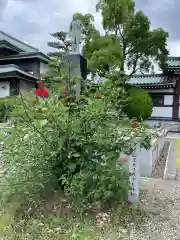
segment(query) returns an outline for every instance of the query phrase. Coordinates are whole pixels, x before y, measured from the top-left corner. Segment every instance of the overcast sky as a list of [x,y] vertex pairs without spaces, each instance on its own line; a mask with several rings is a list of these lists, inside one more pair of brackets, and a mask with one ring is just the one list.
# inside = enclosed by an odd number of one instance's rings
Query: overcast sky
[[[0,0],[0,28],[10,34],[36,47],[45,52],[48,51],[47,45],[47,41],[50,40],[49,33],[56,31],[67,31],[73,13],[78,12],[86,13],[89,12],[94,13],[96,17],[96,24],[99,29],[101,26],[101,21],[100,16],[96,14],[94,8],[96,0],[22,0]],[[169,40],[169,47],[171,55],[180,55],[180,30],[179,26],[180,20],[180,0],[137,0],[137,8],[143,10],[150,18],[153,27],[162,27],[169,32],[170,37]]]

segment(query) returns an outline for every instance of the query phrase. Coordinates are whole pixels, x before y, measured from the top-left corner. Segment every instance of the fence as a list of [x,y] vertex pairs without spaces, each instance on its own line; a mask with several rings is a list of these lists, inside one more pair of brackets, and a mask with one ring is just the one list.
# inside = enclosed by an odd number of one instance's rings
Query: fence
[[141,148],[139,147],[136,153],[137,155],[138,160],[140,165],[140,175],[143,177],[150,177],[155,166],[156,162],[160,155],[161,150],[164,145],[165,135],[164,131],[160,137],[159,135],[159,138],[153,140],[152,143],[152,147],[149,149]]
[[128,201],[133,204],[137,203],[139,199],[140,178],[141,177],[150,177],[155,166],[156,162],[160,155],[160,153],[164,145],[165,137],[166,133],[164,130],[161,135],[156,139],[155,138],[152,142],[152,146],[151,148],[146,150],[146,149],[140,147],[140,144],[137,144],[135,151],[129,156],[129,181],[131,186],[131,190],[129,193]]

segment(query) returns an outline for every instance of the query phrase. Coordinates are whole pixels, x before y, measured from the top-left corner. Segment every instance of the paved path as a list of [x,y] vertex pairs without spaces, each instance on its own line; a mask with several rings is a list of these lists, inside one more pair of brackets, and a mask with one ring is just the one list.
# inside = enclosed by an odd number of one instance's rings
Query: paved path
[[143,208],[150,212],[150,217],[147,224],[142,228],[141,233],[137,234],[137,238],[133,238],[135,239],[156,240],[154,239],[163,240],[180,240],[180,181],[151,179],[145,183],[143,188],[148,191],[141,197],[141,203]]
[[176,139],[180,139],[180,134],[170,134],[172,139],[171,143],[171,147],[169,155],[169,172],[173,172],[177,170],[177,180],[172,180],[152,179],[150,178],[142,181],[141,187],[143,194],[142,194],[140,203],[144,209],[150,213],[150,217],[147,223],[138,231],[132,230],[132,234],[128,237],[123,239],[136,240],[136,239],[143,240],[180,240],[180,140],[174,140]]

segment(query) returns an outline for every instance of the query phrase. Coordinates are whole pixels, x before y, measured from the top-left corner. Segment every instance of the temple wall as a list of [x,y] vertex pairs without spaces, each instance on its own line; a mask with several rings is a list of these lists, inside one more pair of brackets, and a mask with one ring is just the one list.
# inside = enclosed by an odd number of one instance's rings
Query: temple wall
[[22,92],[32,91],[33,89],[34,87],[35,89],[35,84],[31,82],[21,80],[20,83],[19,90]]
[[153,106],[153,111],[151,117],[160,118],[166,118],[170,119],[172,118],[172,114],[173,106],[172,107],[173,101],[173,95],[170,94],[173,93],[173,88],[169,88],[171,89],[152,89],[147,91],[150,93],[157,93],[159,95],[163,95],[163,91],[164,93],[168,93],[168,91],[170,95],[166,95],[162,96],[164,97],[164,106]]
[[173,103],[173,95],[164,95],[164,105],[172,105]]
[[40,62],[38,60],[30,59],[25,59],[27,60],[17,62],[17,65],[25,71],[27,71],[31,73],[31,72],[37,76],[39,76],[40,72]]
[[168,107],[160,106],[162,107],[157,106],[159,107],[153,107],[153,111],[151,117],[155,117],[168,118],[172,118],[172,107]]
[[40,62],[40,74],[43,74],[48,72],[49,70],[49,68],[48,64],[47,64]]
[[0,81],[0,98],[4,98],[5,97],[10,96],[10,82],[8,81]]

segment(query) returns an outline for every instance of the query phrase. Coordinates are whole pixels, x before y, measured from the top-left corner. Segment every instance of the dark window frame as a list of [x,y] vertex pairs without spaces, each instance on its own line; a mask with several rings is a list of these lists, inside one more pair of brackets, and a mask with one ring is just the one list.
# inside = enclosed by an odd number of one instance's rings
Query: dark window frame
[[157,95],[153,95],[153,93],[151,96],[153,104],[153,106],[164,106],[164,95],[163,94],[161,95],[162,94]]

